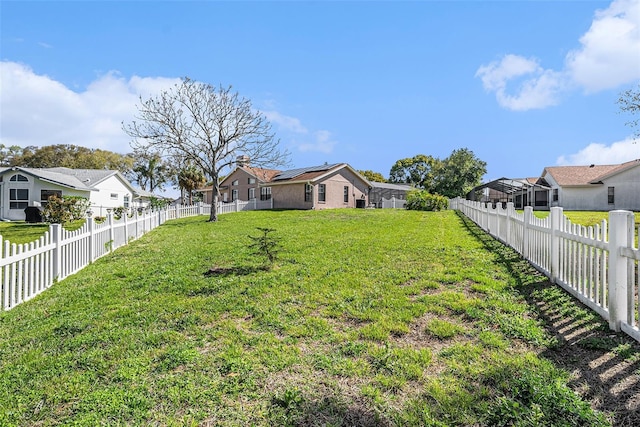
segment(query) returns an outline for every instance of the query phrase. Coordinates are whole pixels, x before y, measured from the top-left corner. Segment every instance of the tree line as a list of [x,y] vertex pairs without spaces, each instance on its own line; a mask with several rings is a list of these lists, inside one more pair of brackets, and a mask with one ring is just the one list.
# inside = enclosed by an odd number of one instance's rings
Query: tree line
[[440,159],[429,155],[421,154],[408,158],[399,159],[392,166],[389,173],[389,178],[385,179],[381,173],[368,170],[359,171],[368,181],[408,184],[432,194],[436,194],[450,198],[464,196],[473,188],[481,183],[481,179],[486,173],[486,162],[481,160],[468,148],[455,149],[446,159]]

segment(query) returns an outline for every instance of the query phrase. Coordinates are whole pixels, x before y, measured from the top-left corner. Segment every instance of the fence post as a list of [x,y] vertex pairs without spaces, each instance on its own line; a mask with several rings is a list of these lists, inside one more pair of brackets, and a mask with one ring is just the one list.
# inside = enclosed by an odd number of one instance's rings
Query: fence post
[[239,212],[239,199],[236,199],[235,202],[235,212]]
[[94,221],[92,216],[92,212],[88,212],[86,222],[87,220],[87,228],[89,233],[88,246],[88,255],[90,264],[95,260],[95,250]]
[[111,208],[107,208],[107,216],[109,228],[109,248],[110,248],[109,252],[112,252],[114,247],[114,231],[113,216],[113,212]]
[[513,247],[511,239],[511,221],[512,215],[514,208],[513,202],[508,202],[506,208],[506,222],[505,237],[505,241],[509,246]]
[[61,257],[62,253],[61,236],[61,232],[62,228],[61,224],[50,224],[50,235],[52,238],[54,244],[53,259],[53,270],[52,274],[53,280],[59,279],[61,272],[61,268],[62,262]]
[[123,245],[127,245],[129,242],[129,238],[128,240],[129,235],[128,226],[128,215],[129,211],[127,210],[126,210],[121,214],[123,215],[124,223],[124,241]]
[[559,231],[562,223],[563,213],[563,208],[559,207],[552,207],[550,210],[550,225],[551,229],[550,248],[550,279],[552,283],[556,283],[559,276],[559,250],[560,242]]
[[523,227],[523,248],[522,255],[525,259],[529,259],[529,225],[531,221],[531,218],[533,210],[532,206],[526,206],[524,210]]
[[620,249],[628,245],[633,234],[633,227],[630,233],[629,227],[629,223],[634,224],[628,219],[633,215],[630,211],[615,210],[609,212],[609,250],[608,291],[609,327],[618,333],[621,329],[621,322],[627,322],[627,311],[628,307],[627,290],[627,261],[626,257],[622,256]]
[[273,209],[273,198],[268,199],[270,200],[270,209]]

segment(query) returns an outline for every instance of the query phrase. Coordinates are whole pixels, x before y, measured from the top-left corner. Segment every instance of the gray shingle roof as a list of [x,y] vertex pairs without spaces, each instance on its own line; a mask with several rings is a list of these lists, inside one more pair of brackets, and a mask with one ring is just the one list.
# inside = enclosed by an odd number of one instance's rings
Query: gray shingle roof
[[12,170],[19,171],[38,178],[66,187],[82,190],[95,191],[95,186],[99,183],[108,178],[119,173],[118,171],[110,170],[76,169],[71,169],[62,167],[50,168],[35,168],[9,167],[0,169],[0,173],[4,173],[8,170]]

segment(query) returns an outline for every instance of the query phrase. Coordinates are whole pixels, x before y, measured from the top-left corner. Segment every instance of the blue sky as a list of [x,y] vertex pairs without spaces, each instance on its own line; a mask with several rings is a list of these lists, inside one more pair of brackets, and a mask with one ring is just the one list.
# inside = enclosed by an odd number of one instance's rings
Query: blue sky
[[467,147],[488,164],[485,179],[538,176],[544,167],[562,164],[611,164],[640,158],[640,144],[632,142],[633,129],[624,124],[631,118],[620,113],[616,101],[621,91],[636,87],[640,81],[640,0],[594,1],[426,1],[399,2],[370,1],[192,2],[144,1],[1,1],[0,6],[0,144],[37,146],[66,143],[130,153],[129,138],[122,132],[120,122],[132,120],[138,97],[156,94],[185,76],[214,85],[231,85],[269,118],[282,145],[292,153],[292,168],[345,161],[357,169],[371,169],[387,176],[395,160],[423,153],[444,159],[455,149]]

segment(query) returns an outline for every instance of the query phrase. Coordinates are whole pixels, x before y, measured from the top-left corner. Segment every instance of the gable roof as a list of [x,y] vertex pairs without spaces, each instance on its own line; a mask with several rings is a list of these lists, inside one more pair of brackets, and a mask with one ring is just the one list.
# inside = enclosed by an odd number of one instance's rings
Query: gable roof
[[78,190],[91,191],[99,191],[94,187],[112,176],[116,176],[132,190],[135,190],[119,171],[113,170],[89,169],[72,169],[64,167],[45,168],[6,167],[8,168],[0,168],[0,174],[4,174],[8,171],[20,172],[40,179],[47,182]]
[[365,183],[370,185],[368,181],[363,177],[359,173],[346,163],[336,163],[334,164],[329,164],[293,169],[282,172],[273,178],[269,183],[271,185],[280,185],[297,183],[314,183],[320,181],[329,175],[333,174],[341,169],[346,168]]
[[264,182],[268,182],[272,180],[272,179],[283,171],[272,169],[267,169],[248,166],[239,166],[239,168],[243,170],[257,179]]
[[568,166],[562,166],[546,167],[543,172],[542,177],[547,173],[552,176],[559,186],[585,186],[593,184],[600,184],[605,179],[629,169],[640,165],[640,158],[626,163],[611,165]]

